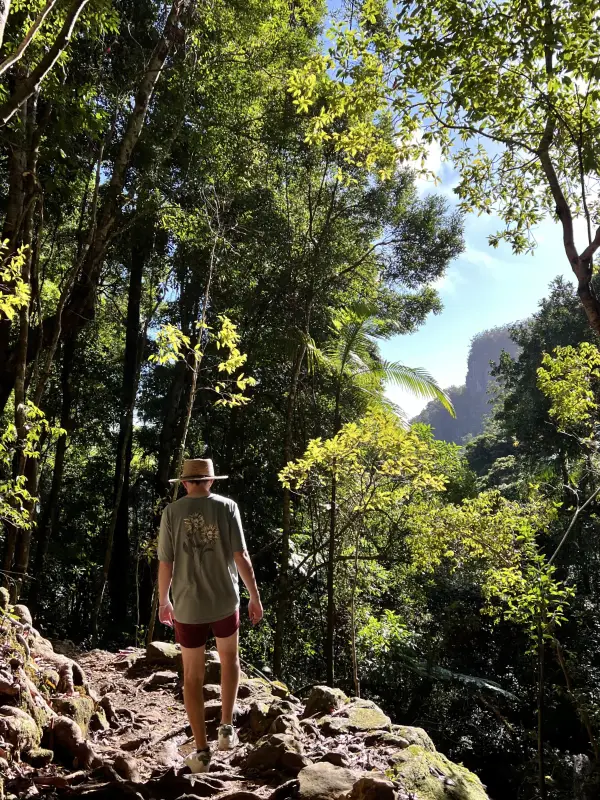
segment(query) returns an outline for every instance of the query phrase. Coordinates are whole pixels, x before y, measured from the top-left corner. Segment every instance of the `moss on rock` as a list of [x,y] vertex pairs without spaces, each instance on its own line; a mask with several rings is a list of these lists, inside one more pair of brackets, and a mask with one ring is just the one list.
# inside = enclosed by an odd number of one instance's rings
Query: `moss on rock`
[[2,706],[0,709],[0,735],[8,742],[14,746],[17,751],[24,751],[39,747],[42,736],[42,730],[32,717],[20,708],[8,706]]
[[36,747],[29,750],[24,753],[24,760],[32,766],[37,768],[41,768],[45,767],[53,761],[54,755],[52,750],[45,748]]
[[73,697],[58,697],[52,698],[52,704],[53,708],[59,715],[68,717],[76,722],[84,737],[87,735],[89,724],[95,709],[95,704],[92,698],[88,696],[75,696]]
[[182,668],[182,657],[179,645],[165,642],[155,641],[147,645],[146,654],[146,660],[149,665],[166,665],[173,666],[178,668]]
[[391,731],[391,720],[383,711],[374,704],[368,705],[364,704],[354,704],[350,707],[345,715],[347,719],[347,726],[349,730],[360,732],[379,730]]
[[464,767],[451,762],[442,754],[425,749],[418,745],[412,745],[401,753],[402,761],[398,761],[392,771],[391,777],[398,781],[404,790],[414,793],[416,800],[488,800],[488,796],[479,778]]
[[393,725],[392,730],[393,734],[403,738],[411,745],[417,745],[430,752],[437,752],[434,743],[424,729],[416,727],[397,725]]

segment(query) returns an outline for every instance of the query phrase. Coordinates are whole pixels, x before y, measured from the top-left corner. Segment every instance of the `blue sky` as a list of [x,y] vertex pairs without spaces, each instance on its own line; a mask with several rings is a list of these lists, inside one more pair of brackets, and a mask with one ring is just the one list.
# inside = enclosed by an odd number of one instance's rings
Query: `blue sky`
[[[572,281],[573,277],[563,249],[560,225],[550,219],[543,222],[535,231],[538,245],[533,255],[514,256],[506,244],[494,249],[487,244],[487,236],[501,227],[498,218],[471,214],[465,218],[465,252],[449,268],[446,275],[437,285],[444,307],[441,314],[429,317],[424,325],[412,335],[395,337],[382,345],[384,358],[427,369],[443,387],[465,383],[470,340],[476,334],[489,328],[525,318],[536,310],[539,300],[546,296],[549,282],[559,274]],[[440,163],[438,154],[432,150],[428,165],[442,181],[436,186],[423,180],[418,181],[421,193],[434,191],[446,194],[454,205],[452,187],[456,182],[456,175],[449,164]],[[389,386],[387,395],[403,408],[409,417],[417,413],[426,403]],[[580,229],[580,245],[584,243]]]

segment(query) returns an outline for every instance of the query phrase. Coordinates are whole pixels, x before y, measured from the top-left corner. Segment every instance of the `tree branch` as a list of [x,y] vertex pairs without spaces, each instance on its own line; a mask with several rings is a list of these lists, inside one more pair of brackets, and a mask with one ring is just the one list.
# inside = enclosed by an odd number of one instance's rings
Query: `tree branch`
[[0,108],[0,124],[6,124],[20,107],[36,90],[42,81],[50,71],[59,57],[65,49],[72,36],[76,23],[88,0],[75,0],[70,9],[62,28],[50,49],[26,79],[19,84],[16,90]]
[[5,58],[0,65],[0,76],[16,63],[22,56],[33,39],[37,31],[41,26],[52,9],[56,4],[57,0],[47,0],[46,6],[39,13],[34,22],[25,36],[14,52]]

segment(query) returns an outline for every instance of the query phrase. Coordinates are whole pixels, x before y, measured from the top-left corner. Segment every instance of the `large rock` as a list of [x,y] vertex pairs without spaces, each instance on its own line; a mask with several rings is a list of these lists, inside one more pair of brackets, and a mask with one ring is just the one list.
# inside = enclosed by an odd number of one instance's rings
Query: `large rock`
[[343,709],[342,716],[347,717],[349,731],[356,732],[380,730],[391,731],[391,720],[374,702],[366,700],[354,699]]
[[149,665],[164,666],[169,666],[182,669],[182,661],[181,650],[179,645],[165,642],[155,641],[148,644],[146,651],[146,660]]
[[12,612],[19,620],[22,624],[32,626],[33,622],[31,613],[25,605],[21,604],[18,604],[13,607]]
[[392,736],[398,736],[407,741],[409,745],[417,745],[426,750],[432,752],[436,751],[435,745],[427,733],[422,728],[409,726],[393,725],[392,728]]
[[163,688],[175,688],[179,680],[179,677],[177,672],[169,670],[160,671],[154,672],[144,684],[143,688],[147,691]]
[[76,696],[72,697],[55,697],[50,700],[53,708],[56,713],[62,716],[68,717],[76,722],[80,729],[84,738],[87,734],[90,722],[95,710],[95,704],[91,697],[87,696]]
[[53,761],[54,755],[53,751],[45,748],[35,747],[25,752],[23,756],[25,761],[35,768],[41,768],[45,767]]
[[26,751],[39,747],[42,735],[42,731],[33,718],[24,711],[18,708],[10,706],[0,706],[0,737],[12,745],[18,751]]
[[391,720],[373,701],[354,699],[344,705],[336,714],[324,716],[318,720],[319,727],[325,736],[335,736],[339,734],[377,732],[382,736],[387,732],[391,732]]
[[0,587],[0,611],[6,611],[10,603],[10,593],[6,587]]
[[343,767],[339,767],[327,762],[320,762],[308,766],[301,770],[298,776],[299,782],[299,800],[336,800],[343,797],[349,793],[360,776],[357,772]]
[[275,734],[262,738],[248,754],[245,761],[245,769],[256,770],[260,772],[279,768],[295,773],[301,770],[310,763],[304,756],[302,742],[291,735]]
[[383,775],[369,775],[361,778],[355,783],[349,796],[348,800],[395,800],[395,791],[393,783],[385,778]]
[[205,701],[212,700],[220,700],[221,696],[221,687],[216,684],[205,684],[203,688],[204,699]]
[[311,691],[304,710],[303,717],[327,715],[340,708],[348,702],[348,698],[342,690],[325,686],[315,686]]
[[442,754],[427,750],[417,745],[412,745],[401,753],[403,760],[395,765],[393,772],[395,778],[406,792],[412,792],[416,800],[490,800],[479,778],[465,768],[451,762]]
[[267,682],[259,678],[248,678],[241,679],[238,692],[239,699],[244,700],[253,700],[266,702],[272,700],[272,695],[271,688]]
[[205,653],[205,671],[204,684],[220,684],[221,677],[220,660],[217,650],[212,650]]
[[297,717],[293,714],[283,714],[276,717],[273,721],[269,730],[269,732],[274,734],[279,733],[289,734],[297,738],[302,738],[302,731]]

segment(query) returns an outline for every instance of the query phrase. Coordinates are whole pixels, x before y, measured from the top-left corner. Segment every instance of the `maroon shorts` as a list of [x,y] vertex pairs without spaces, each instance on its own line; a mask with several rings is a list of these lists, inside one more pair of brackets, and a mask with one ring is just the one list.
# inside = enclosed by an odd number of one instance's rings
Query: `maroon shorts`
[[197,648],[205,646],[211,630],[216,638],[226,638],[234,634],[239,628],[239,610],[236,610],[233,614],[225,618],[211,623],[189,624],[179,622],[174,619],[175,634],[176,642],[185,648]]

